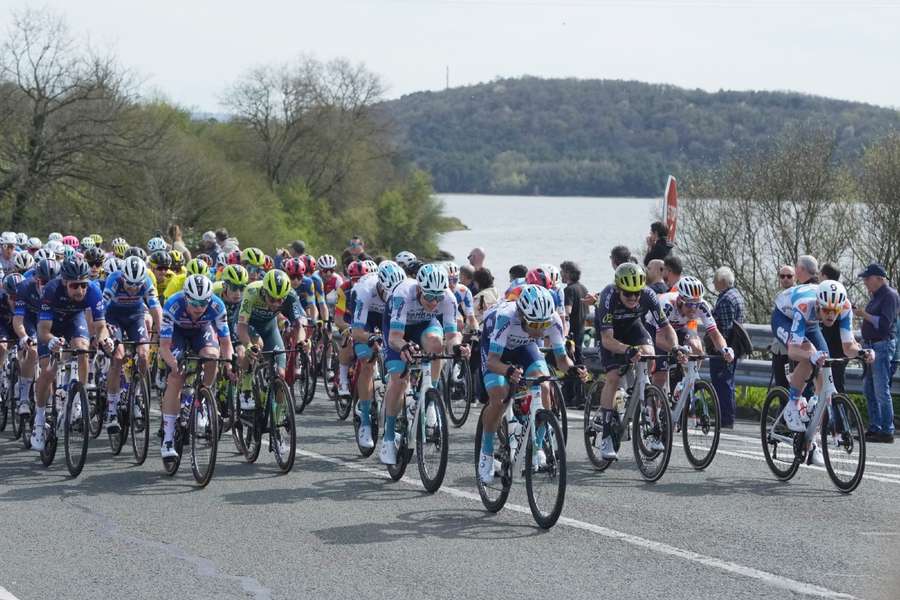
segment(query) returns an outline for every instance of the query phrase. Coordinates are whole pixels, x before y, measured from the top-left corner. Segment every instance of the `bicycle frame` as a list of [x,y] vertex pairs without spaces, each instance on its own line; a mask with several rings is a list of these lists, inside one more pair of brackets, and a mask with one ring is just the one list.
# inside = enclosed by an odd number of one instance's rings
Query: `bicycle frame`
[[[819,393],[819,400],[816,406],[812,417],[807,425],[804,435],[804,447],[809,447],[814,440],[816,432],[819,428],[824,418],[826,408],[831,407],[832,396],[837,393],[834,383],[830,364],[832,361],[826,360],[826,364],[822,367],[823,381],[822,387]],[[783,422],[786,406],[781,411],[769,431],[769,437],[790,446],[794,444],[794,440],[793,436],[787,436],[776,433],[776,427]]]
[[[535,448],[539,448],[539,441],[535,439],[536,433],[535,423],[537,411],[543,409],[541,385],[545,382],[553,380],[551,376],[543,376],[528,381],[531,398],[527,423],[524,432],[516,436],[518,440],[517,446],[510,458],[511,471],[509,476],[512,482],[515,478],[515,472],[521,472],[520,466],[524,459],[527,443],[522,443],[529,439],[533,442]],[[511,401],[507,401],[503,418],[509,423],[518,420],[513,409],[514,396],[510,396]],[[508,433],[509,437],[513,435],[512,431]]]

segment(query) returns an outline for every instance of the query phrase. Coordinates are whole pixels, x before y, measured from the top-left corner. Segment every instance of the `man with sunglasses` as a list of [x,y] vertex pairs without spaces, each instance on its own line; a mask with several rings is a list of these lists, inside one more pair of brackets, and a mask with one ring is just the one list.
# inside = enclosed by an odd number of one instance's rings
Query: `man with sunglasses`
[[[159,353],[169,370],[162,402],[163,424],[163,439],[160,450],[163,460],[175,459],[178,455],[173,442],[175,425],[179,409],[180,396],[185,377],[178,364],[179,358],[187,352],[214,359],[221,357],[229,361],[233,354],[226,310],[223,301],[213,294],[212,283],[205,274],[192,274],[185,280],[183,290],[171,296],[163,308]],[[208,362],[203,365],[203,383],[210,387],[214,386],[218,370],[218,362]]]
[[[65,261],[60,268],[60,277],[49,281],[43,289],[41,310],[38,322],[38,354],[40,362],[40,373],[35,385],[36,410],[31,445],[33,450],[42,451],[44,446],[45,407],[56,375],[56,364],[50,360],[50,355],[68,343],[72,349],[88,350],[92,333],[99,345],[109,352],[112,346],[106,325],[103,297],[99,282],[89,280],[90,269],[83,259],[76,257]],[[79,379],[87,382],[89,359],[87,354],[78,355]],[[89,333],[86,312],[90,314],[93,331]]]
[[96,246],[89,248],[84,254],[84,260],[88,265],[90,270],[89,275],[90,280],[95,281],[99,281],[102,274],[102,266],[106,256],[102,249]]
[[[385,365],[390,377],[385,396],[385,429],[379,457],[383,464],[396,464],[395,425],[409,379],[408,365],[420,347],[425,353],[441,353],[442,347],[466,357],[470,356],[468,347],[460,346],[461,338],[456,325],[457,304],[455,298],[448,288],[448,276],[444,266],[437,264],[425,264],[419,270],[415,279],[406,279],[395,288],[388,301],[389,309],[385,310],[381,331],[389,331],[388,340],[385,356]],[[438,383],[442,361],[436,360],[431,363],[434,386]],[[426,412],[426,425],[433,425],[437,418],[432,409]]]
[[[606,374],[606,381],[601,393],[603,431],[598,440],[602,458],[613,461],[617,456],[611,436],[612,414],[615,396],[620,380],[619,369],[630,362],[635,363],[643,355],[654,355],[654,340],[644,325],[648,315],[652,315],[657,327],[655,336],[657,345],[664,351],[669,351],[677,345],[677,337],[655,293],[646,286],[646,276],[643,268],[635,263],[627,262],[618,266],[615,272],[614,283],[609,285],[601,292],[595,316],[595,329],[600,335],[602,368]],[[651,439],[648,444],[661,447],[661,441]]]
[[[555,308],[554,300],[549,290],[538,285],[526,284],[520,289],[516,300],[504,302],[489,311],[484,320],[480,346],[483,382],[489,397],[489,403],[483,410],[484,431],[478,469],[480,480],[489,485],[494,478],[494,437],[502,417],[510,383],[517,384],[523,376],[534,378],[549,374],[549,368],[537,342],[546,338],[559,368],[576,374],[583,379],[587,376],[583,369],[576,370],[566,352],[562,321]],[[542,385],[542,401],[544,408],[550,409],[551,396],[548,382]],[[546,460],[541,450],[534,455],[534,466],[538,467]],[[540,429],[535,434],[539,440],[544,435]]]

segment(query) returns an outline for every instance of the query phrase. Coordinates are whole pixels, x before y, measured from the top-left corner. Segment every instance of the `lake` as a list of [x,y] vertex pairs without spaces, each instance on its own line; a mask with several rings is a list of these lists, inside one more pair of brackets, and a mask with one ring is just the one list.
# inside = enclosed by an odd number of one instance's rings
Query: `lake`
[[445,206],[445,213],[460,219],[470,229],[443,234],[439,240],[439,248],[453,254],[458,264],[465,264],[470,250],[478,245],[484,247],[487,255],[486,265],[493,273],[498,287],[504,287],[508,281],[508,267],[519,262],[532,267],[542,263],[551,263],[558,266],[563,260],[573,260],[581,266],[582,282],[589,290],[597,291],[612,281],[613,270],[608,257],[611,247],[621,244],[628,245],[641,258],[644,253],[644,241],[661,203],[661,198],[602,198],[580,197],[502,196],[464,194],[437,194]]

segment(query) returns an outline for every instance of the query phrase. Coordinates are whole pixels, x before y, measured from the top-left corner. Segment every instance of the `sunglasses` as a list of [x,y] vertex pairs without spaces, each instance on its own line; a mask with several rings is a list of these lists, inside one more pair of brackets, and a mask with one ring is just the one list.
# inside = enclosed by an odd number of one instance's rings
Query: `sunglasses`
[[66,284],[69,289],[86,289],[88,286],[88,282],[84,281],[80,282],[69,282]]
[[203,308],[207,306],[208,305],[208,301],[202,300],[196,300],[190,299],[192,300],[188,300],[188,304],[192,307],[197,308]]
[[628,298],[639,298],[641,295],[641,291],[633,292],[629,291],[621,290],[622,295]]
[[526,320],[525,323],[528,328],[542,330],[548,329],[552,325],[552,321],[542,322],[531,322]]
[[699,308],[702,304],[702,301],[696,302],[690,302],[684,301],[683,303],[686,308],[691,309],[695,309]]
[[779,274],[779,278],[784,279],[790,279],[794,278],[794,275],[792,274]]
[[238,285],[233,284],[229,282],[225,282],[224,286],[226,290],[234,292],[242,291],[244,290],[246,286]]
[[436,302],[441,301],[444,297],[444,292],[438,293],[423,293],[423,297],[426,301],[431,302]]
[[829,316],[833,317],[838,315],[841,311],[841,309],[839,308],[823,308],[821,309],[820,309],[823,315]]

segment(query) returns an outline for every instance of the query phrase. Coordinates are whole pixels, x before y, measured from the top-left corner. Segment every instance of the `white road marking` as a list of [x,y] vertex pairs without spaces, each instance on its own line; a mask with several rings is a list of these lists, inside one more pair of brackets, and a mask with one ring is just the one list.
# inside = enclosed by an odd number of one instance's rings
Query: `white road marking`
[[[730,573],[761,581],[772,586],[796,593],[823,598],[849,600],[858,600],[855,596],[834,591],[824,587],[792,579],[762,570],[687,550],[659,542],[571,518],[560,517],[558,524],[589,532],[661,554],[679,558]],[[386,470],[358,464],[306,450],[297,449],[297,454],[384,478],[389,478]],[[480,496],[474,493],[442,485],[439,492],[455,497],[480,503]],[[531,516],[529,507],[507,503],[503,509]],[[400,481],[412,486],[420,487],[422,483],[405,475]]]
[[0,586],[0,600],[20,600],[10,592],[4,587]]

